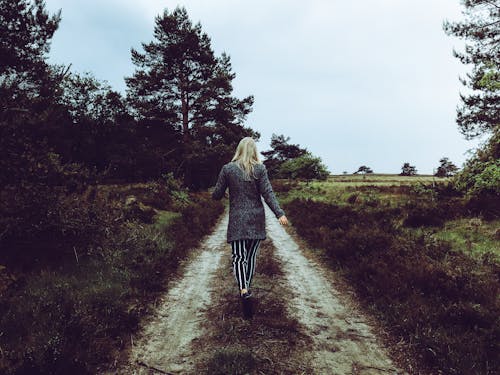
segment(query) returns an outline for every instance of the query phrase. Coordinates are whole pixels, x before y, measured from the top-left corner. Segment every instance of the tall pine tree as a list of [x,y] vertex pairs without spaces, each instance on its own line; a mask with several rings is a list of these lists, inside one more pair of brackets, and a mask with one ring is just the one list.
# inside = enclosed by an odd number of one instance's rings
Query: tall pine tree
[[243,136],[261,136],[256,132],[242,126],[253,104],[253,95],[240,100],[232,95],[232,81],[235,77],[231,65],[229,56],[224,53],[219,57],[215,56],[211,46],[211,40],[203,31],[200,23],[193,25],[184,7],[177,7],[170,14],[167,10],[155,18],[154,40],[149,43],[142,43],[144,53],[132,48],[132,61],[137,66],[133,76],[126,78],[128,100],[139,123],[172,128],[178,137],[178,147],[181,161],[176,176],[183,177],[186,185],[194,188],[210,186],[210,182],[217,173],[217,169],[231,156],[237,143]]
[[189,141],[195,127],[224,124],[233,124],[240,125],[250,111],[253,103],[252,95],[240,101],[232,96],[232,81],[235,76],[231,69],[229,56],[223,53],[221,57],[216,57],[211,47],[211,40],[202,30],[200,22],[195,25],[190,21],[185,8],[178,7],[172,12],[164,11],[163,15],[155,18],[154,40],[149,43],[142,43],[144,54],[132,48],[132,61],[137,66],[133,76],[126,78],[128,97],[137,117],[142,120],[154,120],[159,119],[167,125],[174,126],[183,136],[183,141]]

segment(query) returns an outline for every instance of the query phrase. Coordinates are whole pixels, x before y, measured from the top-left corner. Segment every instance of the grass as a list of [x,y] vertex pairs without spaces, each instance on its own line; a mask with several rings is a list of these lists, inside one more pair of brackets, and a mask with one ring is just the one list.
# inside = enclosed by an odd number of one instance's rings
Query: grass
[[494,220],[489,222],[481,220],[477,218],[459,218],[461,219],[452,220],[445,222],[444,227],[436,231],[433,236],[438,239],[449,241],[454,249],[458,249],[468,254],[477,259],[486,254],[491,254],[498,263],[500,263],[500,248],[499,241],[497,237],[496,231],[500,229],[500,220]]
[[[295,199],[306,198],[323,202],[334,202],[337,204],[347,204],[349,198],[353,195],[358,196],[358,202],[378,200],[392,206],[396,206],[404,202],[406,194],[411,191],[412,186],[423,185],[442,184],[448,181],[448,178],[440,178],[432,176],[421,175],[415,176],[407,176],[376,174],[371,175],[335,175],[331,176],[325,181],[294,181],[293,189],[289,190],[287,194],[279,194],[280,198],[285,204]],[[291,181],[281,179],[276,181],[280,184],[286,184]]]
[[[290,190],[276,192],[280,202],[285,205],[296,199],[310,199],[316,202],[333,203],[340,206],[375,206],[380,205],[389,208],[401,207],[411,200],[416,198],[428,203],[432,198],[424,193],[418,193],[422,186],[445,184],[450,178],[440,178],[430,175],[404,176],[385,174],[375,174],[371,175],[332,175],[325,181],[297,181]],[[477,258],[484,254],[491,254],[496,261],[500,261],[500,246],[496,237],[496,230],[500,229],[500,220],[483,221],[476,217],[471,217],[449,220],[445,220],[443,228],[432,228],[433,236],[437,239],[450,241],[454,249],[458,249]],[[272,184],[288,184],[288,180],[274,180]],[[415,232],[422,232],[418,227]],[[429,231],[424,227],[423,231]]]
[[157,210],[157,215],[155,218],[154,226],[155,230],[160,231],[165,231],[175,220],[181,216],[182,215],[178,212],[174,211],[162,210]]

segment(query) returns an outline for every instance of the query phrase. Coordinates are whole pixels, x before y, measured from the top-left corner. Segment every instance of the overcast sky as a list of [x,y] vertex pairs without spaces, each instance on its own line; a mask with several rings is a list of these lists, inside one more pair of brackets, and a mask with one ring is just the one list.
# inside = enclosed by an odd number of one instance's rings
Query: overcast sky
[[442,29],[442,21],[462,19],[460,0],[367,0],[363,1],[313,0],[304,1],[292,0],[194,0],[190,1],[130,0],[46,0],[47,9],[53,13],[62,8],[62,21],[53,39],[50,61],[54,63],[72,64],[72,72],[91,71],[99,80],[106,80],[114,89],[124,93],[126,87],[123,77],[132,75],[134,68],[130,58],[130,47],[141,48],[141,43],[153,40],[154,18],[165,9],[172,10],[178,5],[185,7],[192,21],[201,23],[203,29],[210,37],[216,54],[224,51],[230,55],[235,76],[234,93],[238,98],[255,95],[255,105],[245,124],[262,133],[258,151],[268,150],[272,133],[288,135],[291,143],[298,144],[320,157],[332,173],[353,172],[361,165],[368,165],[377,173],[399,173],[404,161],[416,166],[418,173],[432,173],[442,156],[448,156],[459,168],[470,155],[467,151],[475,148],[480,141],[466,141],[459,131],[455,121],[459,92],[465,90],[458,79],[468,70],[452,55],[453,48],[462,49],[464,42],[446,35]]

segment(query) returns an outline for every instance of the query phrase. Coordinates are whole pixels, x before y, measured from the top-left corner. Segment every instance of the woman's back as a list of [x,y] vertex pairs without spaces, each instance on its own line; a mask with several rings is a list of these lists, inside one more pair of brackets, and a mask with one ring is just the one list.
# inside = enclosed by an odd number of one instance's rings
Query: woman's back
[[229,213],[229,219],[227,235],[227,242],[239,239],[248,239],[253,238],[266,239],[265,224],[265,213],[261,198],[262,196],[277,218],[283,216],[284,212],[281,208],[275,196],[270,183],[265,165],[260,163],[254,165],[254,174],[256,179],[251,176],[250,182],[244,179],[245,174],[243,170],[239,167],[237,162],[233,161],[224,165],[219,174],[218,180],[212,194],[213,199],[221,199],[224,195],[226,188],[229,188],[229,200],[230,204]]

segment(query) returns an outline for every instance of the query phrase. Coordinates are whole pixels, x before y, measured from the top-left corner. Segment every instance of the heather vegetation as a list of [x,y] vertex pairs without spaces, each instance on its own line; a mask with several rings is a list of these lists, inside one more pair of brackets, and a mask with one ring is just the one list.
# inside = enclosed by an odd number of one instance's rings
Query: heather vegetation
[[[68,231],[65,235],[25,240],[25,249],[17,242],[9,242],[18,252],[2,253],[3,281],[0,305],[0,317],[2,357],[0,368],[3,373],[92,373],[95,366],[112,360],[137,329],[140,319],[151,312],[151,303],[165,288],[167,280],[175,275],[178,264],[198,242],[201,237],[210,231],[223,209],[223,205],[214,201],[205,193],[186,193],[186,200],[178,200],[161,184],[143,183],[118,186],[97,185],[82,195],[74,195],[71,200],[74,211],[58,229]],[[129,197],[126,204],[122,196]]]
[[384,322],[388,330],[398,338],[405,340],[429,371],[457,374],[493,374],[498,365],[498,339],[500,332],[498,321],[500,307],[498,299],[500,262],[499,241],[500,220],[498,196],[479,201],[460,192],[449,179],[428,177],[417,180],[412,177],[371,175],[368,182],[357,176],[331,176],[328,181],[300,182],[275,181],[275,188],[296,231],[328,259],[331,266],[341,271],[357,290],[359,296],[370,311]]

